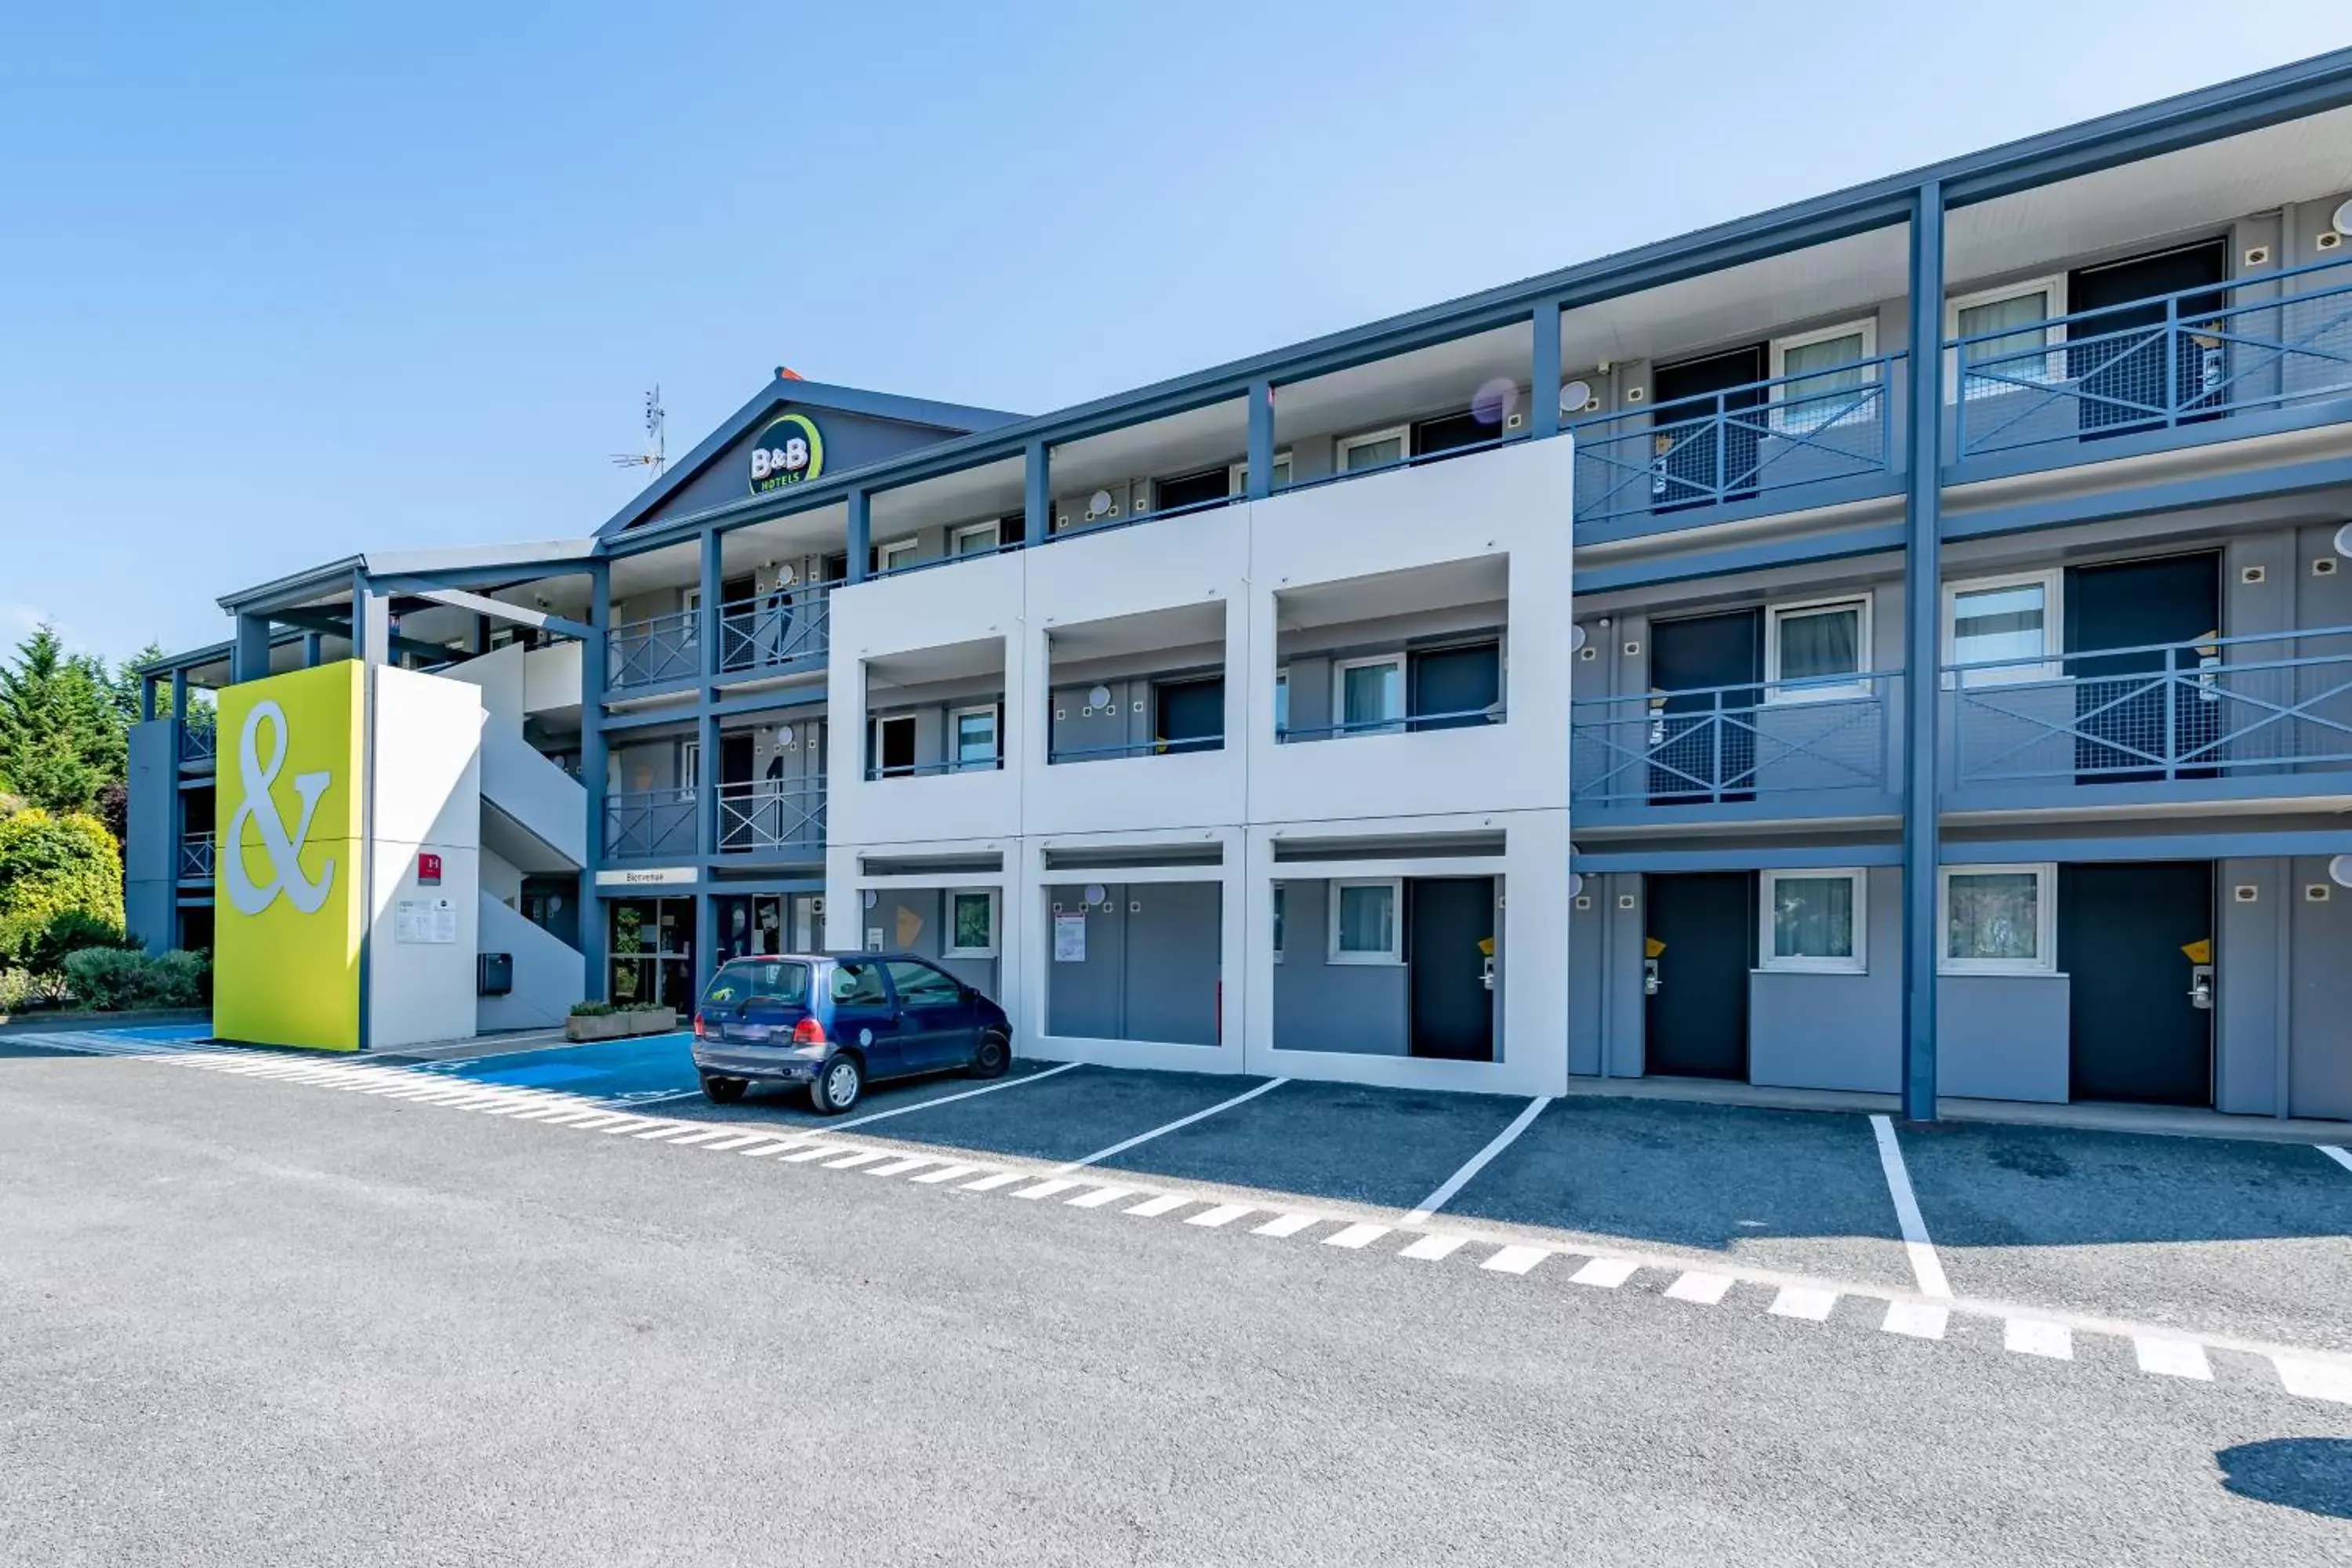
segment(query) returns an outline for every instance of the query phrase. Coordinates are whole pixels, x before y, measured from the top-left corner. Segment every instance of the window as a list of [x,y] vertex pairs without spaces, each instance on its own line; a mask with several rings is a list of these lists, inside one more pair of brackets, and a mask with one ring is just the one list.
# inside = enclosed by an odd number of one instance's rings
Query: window
[[[2063,355],[2046,351],[2064,339],[2064,323],[2053,320],[2065,314],[2065,279],[2054,277],[1950,300],[1947,308],[1947,334],[1954,339],[1982,339],[1960,344],[1956,366],[1947,370],[1948,377],[1957,374],[1969,399],[1997,395],[2018,389],[2016,384],[2060,380],[2064,373]],[[1959,390],[1947,381],[1947,401]]]
[[1942,871],[1939,885],[1939,925],[1944,933],[1940,966],[1946,973],[2031,974],[2054,973],[2054,864],[1954,868]]
[[887,1006],[888,1000],[880,964],[862,960],[845,960],[836,963],[830,983],[831,998],[835,1004],[856,1006]]
[[957,1005],[964,1000],[961,984],[943,972],[918,961],[887,961],[885,964],[901,1005],[910,1007]]
[[1289,698],[1288,673],[1286,669],[1276,669],[1274,694],[1275,735],[1279,738],[1286,733],[1289,723]]
[[1859,868],[1761,873],[1761,922],[1766,942],[1759,966],[1767,971],[1854,973],[1865,973],[1866,873]]
[[1344,661],[1335,666],[1335,706],[1341,733],[1359,733],[1398,727],[1403,718],[1403,661],[1401,656],[1391,656]]
[[1339,470],[1344,473],[1357,472],[1398,463],[1406,458],[1411,427],[1401,426],[1392,428],[1340,439],[1338,444]]
[[1874,353],[1875,322],[1864,321],[1775,341],[1772,350],[1773,429],[1802,435],[1840,423],[1874,421],[1878,414],[1875,393],[1864,389],[1876,380],[1876,365],[1868,363]]
[[1286,942],[1286,889],[1283,883],[1274,883],[1272,889],[1272,920],[1273,958],[1276,963],[1283,963]]
[[906,776],[915,772],[916,744],[916,723],[913,714],[901,714],[877,718],[871,722],[873,777]]
[[1956,584],[1945,590],[1943,650],[1946,665],[1963,667],[1959,680],[1971,687],[2013,681],[2053,679],[2063,674],[2061,664],[2051,657],[2058,650],[2062,578],[2056,571]]
[[[1289,487],[1292,481],[1292,455],[1288,450],[1276,452],[1274,460],[1271,490],[1278,491]],[[1232,464],[1228,471],[1229,495],[1243,496],[1247,490],[1248,470],[1246,461]]]
[[877,547],[877,573],[887,573],[914,564],[919,542],[912,537],[884,543]]
[[1816,604],[1773,606],[1767,622],[1767,700],[1776,702],[1812,701],[1868,696],[1872,683],[1853,678],[1868,671],[1869,601],[1855,599]]
[[957,528],[951,537],[951,553],[958,557],[995,552],[1001,547],[1002,534],[1001,523],[997,520]]
[[677,763],[677,785],[682,799],[696,799],[700,779],[700,743],[696,739],[679,742]]
[[732,1005],[758,999],[789,1005],[806,1005],[810,979],[808,964],[798,963],[752,963],[737,961],[723,964],[711,979],[702,999],[707,1006]]
[[997,709],[992,706],[958,710],[953,716],[954,752],[955,766],[959,771],[994,768],[998,763]]
[[949,957],[992,958],[997,955],[996,929],[998,893],[993,889],[954,889],[948,894],[949,933],[945,955]]
[[1380,964],[1402,963],[1398,910],[1402,883],[1396,880],[1332,881],[1330,888],[1328,958],[1332,963]]

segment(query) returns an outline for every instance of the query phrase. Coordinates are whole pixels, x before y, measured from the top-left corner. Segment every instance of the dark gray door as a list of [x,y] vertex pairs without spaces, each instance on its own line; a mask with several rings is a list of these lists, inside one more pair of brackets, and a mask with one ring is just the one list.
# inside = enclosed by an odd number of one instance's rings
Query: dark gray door
[[1407,714],[1413,716],[1407,727],[1412,731],[1439,730],[1485,724],[1486,711],[1500,699],[1499,645],[1490,642],[1469,646],[1412,652],[1408,661]]
[[2199,1007],[2191,994],[2195,958],[2185,950],[2212,936],[2212,865],[2208,861],[2063,866],[2059,869],[2057,963],[2070,979],[2072,1098],[2204,1106],[2211,1104],[2211,1009]]
[[1763,623],[1761,611],[1749,611],[1654,623],[1651,632],[1651,681],[1654,698],[1653,728],[1649,740],[1652,804],[1752,800],[1755,765],[1754,711],[1762,696]]
[[1744,499],[1755,495],[1765,389],[1759,385],[1768,376],[1769,344],[1759,343],[1724,353],[1655,369],[1653,377],[1654,504],[1658,511]]
[[2064,637],[2075,700],[2077,782],[2145,782],[2174,777],[2213,777],[2223,716],[2220,692],[2199,685],[2197,644],[2219,635],[2221,556],[2206,552],[2069,569],[2065,585]]
[[2207,418],[2225,395],[2228,319],[2200,321],[2227,303],[2222,290],[2189,295],[2169,305],[2164,296],[2224,282],[2228,269],[2227,242],[2213,240],[2076,270],[2068,279],[2067,304],[2074,320],[2068,325],[2067,369],[2078,390],[2078,423],[2085,439],[2161,427],[2170,419]]
[[1417,1057],[1483,1061],[1494,1060],[1493,995],[1485,983],[1486,955],[1480,944],[1494,936],[1494,883],[1491,878],[1425,878],[1407,880],[1406,959],[1408,969],[1411,1054]]
[[1221,749],[1224,717],[1224,694],[1222,676],[1158,685],[1154,689],[1156,738],[1169,752]]
[[1756,949],[1757,889],[1752,872],[1651,875],[1645,879],[1647,960],[1654,964],[1658,985],[1645,1001],[1645,1071],[1649,1074],[1745,1080],[1748,1075],[1748,978]]

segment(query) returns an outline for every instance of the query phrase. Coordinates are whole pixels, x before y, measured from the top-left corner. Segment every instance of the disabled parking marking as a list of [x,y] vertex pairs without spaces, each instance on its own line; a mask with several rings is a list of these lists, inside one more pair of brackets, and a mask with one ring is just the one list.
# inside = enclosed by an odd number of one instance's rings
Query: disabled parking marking
[[1949,1315],[1948,1309],[1925,1302],[1890,1301],[1881,1327],[1883,1331],[1927,1340],[1942,1340],[1946,1334]]
[[2339,1146],[2322,1144],[2315,1146],[2320,1153],[2344,1168],[2348,1172],[2352,1172],[2352,1153]]
[[2063,1323],[2031,1319],[2011,1318],[2004,1322],[2004,1347],[2011,1352],[2060,1360],[2071,1360],[2073,1356],[2072,1331]]
[[1056,1168],[1054,1173],[1060,1174],[1086,1168],[1250,1100],[1290,1081],[1287,1078],[1275,1078],[1223,1101],[1129,1138],[1076,1161],[1069,1162]]
[[1402,1218],[1401,1225],[1408,1228],[1424,1224],[1493,1160],[1510,1145],[1536,1119],[1551,1101],[1549,1097],[1538,1096],[1500,1132]]
[[1948,1298],[1951,1294],[1947,1278],[1931,1240],[1909,1179],[1897,1137],[1889,1116],[1874,1113],[1871,1118],[1882,1166],[1919,1293],[1929,1297]]
[[2191,1342],[2139,1334],[2133,1341],[2137,1366],[2141,1372],[2210,1382],[2213,1380],[2210,1366],[2203,1348]]

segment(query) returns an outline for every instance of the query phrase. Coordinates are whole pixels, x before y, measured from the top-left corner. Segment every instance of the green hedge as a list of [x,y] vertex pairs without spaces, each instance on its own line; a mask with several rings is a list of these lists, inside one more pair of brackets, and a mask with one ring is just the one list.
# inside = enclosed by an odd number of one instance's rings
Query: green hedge
[[30,966],[26,951],[40,941],[57,915],[75,910],[120,931],[124,916],[121,866],[114,839],[96,817],[77,813],[55,816],[36,807],[0,817],[0,957]]
[[81,1008],[102,1011],[121,1011],[142,1008],[186,1008],[203,1005],[209,996],[209,959],[203,953],[177,950],[158,956],[118,948],[87,948],[67,955],[65,971],[72,999]]

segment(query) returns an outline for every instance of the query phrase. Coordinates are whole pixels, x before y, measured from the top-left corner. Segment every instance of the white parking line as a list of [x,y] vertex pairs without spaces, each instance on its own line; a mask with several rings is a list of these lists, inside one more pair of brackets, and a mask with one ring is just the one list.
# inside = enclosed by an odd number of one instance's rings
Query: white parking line
[[1323,1238],[1324,1244],[1351,1249],[1360,1249],[1390,1232],[1391,1226],[1366,1223],[1350,1224],[1341,1230]]
[[1638,1265],[1631,1259],[1613,1258],[1593,1258],[1570,1277],[1572,1282],[1604,1289],[1619,1288],[1636,1272]]
[[1509,1245],[1498,1249],[1479,1265],[1483,1269],[1513,1274],[1524,1275],[1553,1254],[1550,1249],[1535,1246]]
[[2352,1369],[2284,1356],[2273,1356],[2272,1360],[2283,1388],[2292,1395],[2352,1404]]
[[957,1093],[940,1096],[907,1105],[893,1107],[828,1125],[832,1131],[842,1131],[984,1095],[1038,1082],[1072,1069],[1083,1064],[1071,1061],[1031,1074],[1011,1078]]
[[1194,1200],[1185,1194],[1160,1194],[1121,1211],[1127,1214],[1143,1217],[1159,1217],[1183,1206]]
[[1433,1233],[1423,1237],[1402,1250],[1400,1256],[1406,1258],[1426,1261],[1439,1261],[1461,1247],[1468,1240],[1465,1236]]
[[1734,1281],[1729,1276],[1693,1270],[1681,1274],[1663,1293],[1669,1299],[1710,1306],[1719,1304]]
[[2344,1168],[2348,1172],[2352,1172],[2352,1153],[2339,1146],[2320,1144],[2315,1146],[2320,1153]]
[[1234,1204],[1218,1205],[1187,1217],[1184,1224],[1207,1228],[1221,1227],[1255,1211],[1253,1205]]
[[1032,1179],[1032,1172],[1000,1172],[961,1185],[960,1190],[981,1192],[989,1192],[1019,1182]]
[[1874,1114],[1871,1118],[1885,1177],[1896,1214],[1917,1288],[1922,1295],[1949,1299],[1951,1292],[1938,1257],[1933,1246],[1914,1193],[1895,1129],[1888,1115]]
[[772,1138],[738,1150],[739,1153],[748,1157],[761,1157],[798,1147],[801,1141],[790,1138],[778,1139]]
[[2133,1341],[2137,1365],[2142,1372],[2209,1382],[2213,1379],[2210,1365],[2202,1347],[2190,1342],[2149,1336],[2134,1336]]
[[1120,1142],[1083,1158],[1056,1167],[1053,1173],[1059,1174],[1080,1170],[1254,1099],[1289,1081],[1283,1078],[1276,1078],[1225,1100]]
[[883,1164],[871,1167],[866,1173],[877,1176],[892,1176],[903,1174],[926,1164],[936,1163],[932,1156],[913,1156],[894,1160]]
[[674,1146],[688,1146],[711,1142],[727,1136],[727,1130],[722,1127],[700,1131],[670,1140]]
[[1067,1205],[1088,1209],[1105,1206],[1123,1197],[1131,1195],[1133,1189],[1118,1186],[1102,1186],[1067,1200]]
[[1949,1317],[1948,1309],[1919,1302],[1891,1301],[1882,1323],[1882,1331],[1920,1339],[1941,1340],[1945,1335]]
[[2072,1331],[2064,1324],[2037,1320],[2011,1318],[2005,1321],[2004,1345],[2011,1352],[2061,1360],[2071,1360],[2073,1355]]
[[1793,1286],[1781,1288],[1768,1310],[1770,1314],[1812,1321],[1825,1321],[1837,1302],[1838,1293],[1832,1290]]
[[869,1150],[856,1152],[824,1162],[824,1168],[835,1170],[849,1169],[890,1157],[887,1150]]
[[1405,1215],[1399,1224],[1408,1228],[1423,1224],[1460,1192],[1462,1188],[1527,1129],[1549,1102],[1549,1098],[1539,1096],[1533,1099],[1507,1127]]
[[717,1152],[739,1149],[746,1145],[762,1141],[768,1135],[761,1132],[739,1132],[710,1141],[706,1146],[710,1152]]
[[841,1145],[818,1142],[784,1157],[784,1163],[806,1163],[846,1152],[845,1147]]
[[1278,1238],[1286,1238],[1311,1227],[1320,1221],[1321,1215],[1293,1212],[1280,1215],[1260,1225],[1252,1227],[1252,1234]]
[[966,1163],[950,1163],[939,1170],[926,1173],[910,1178],[914,1183],[925,1184],[942,1184],[973,1173],[981,1167]]
[[1015,1198],[1031,1201],[1039,1201],[1077,1188],[1079,1183],[1059,1179],[1049,1179],[1037,1182],[1011,1194]]

